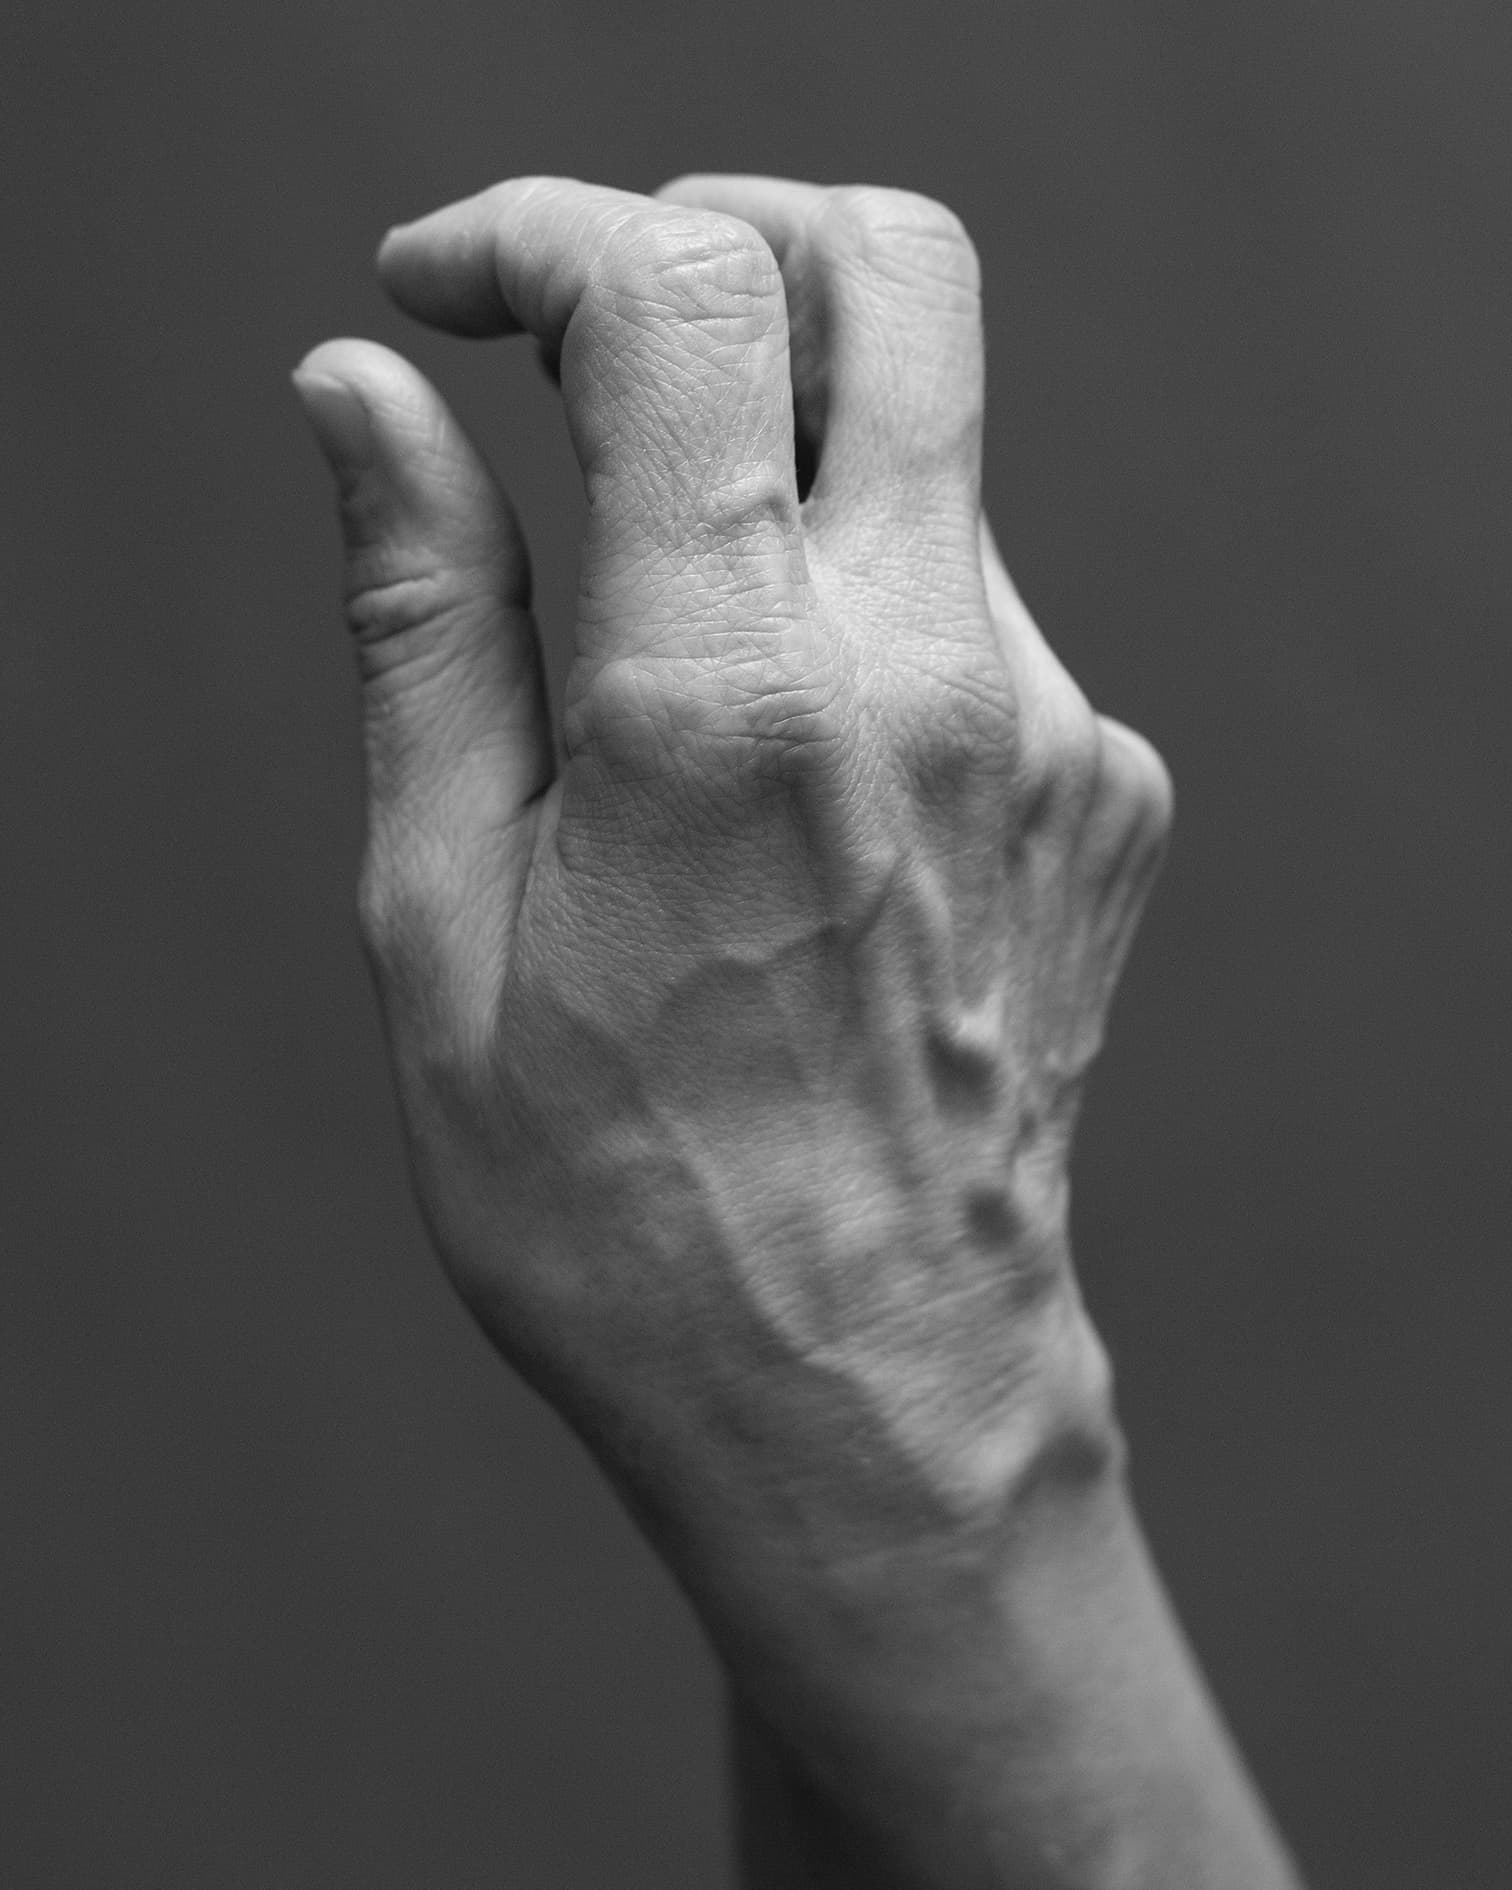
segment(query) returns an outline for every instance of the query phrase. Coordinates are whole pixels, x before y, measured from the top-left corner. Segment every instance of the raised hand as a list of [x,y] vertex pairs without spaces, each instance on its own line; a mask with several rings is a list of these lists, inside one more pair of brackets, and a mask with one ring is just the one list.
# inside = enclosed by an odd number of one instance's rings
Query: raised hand
[[[982,361],[977,262],[956,219],[921,197],[746,178],[684,178],[653,199],[546,178],[509,182],[389,235],[379,265],[395,299],[423,321],[473,336],[529,331],[559,364],[566,417],[589,498],[577,628],[555,779],[522,539],[507,501],[435,391],[399,357],[366,342],[325,343],[296,378],[342,490],[349,615],[363,676],[370,820],[362,899],[425,1214],[450,1273],[496,1344],[579,1429],[690,1592],[748,1705],[748,1737],[825,1810],[800,1877],[790,1851],[765,1866],[774,1881],[988,1884],[1103,1882],[1043,1863],[1053,1810],[1068,1859],[1138,1858],[1107,1835],[1108,1727],[1056,1716],[1062,1680],[1127,1687],[1131,1662],[1084,1620],[1088,1595],[1116,1592],[1141,1646],[1170,1636],[1123,1508],[1104,1360],[1078,1301],[1066,1239],[1066,1161],[1078,1096],[1167,829],[1170,788],[1150,747],[1089,708],[1015,595],[979,515]],[[1179,1770],[1160,1740],[1210,1738],[1208,1711],[1188,1679],[1130,1766],[1152,1793]],[[1199,1842],[1163,1811],[1159,1869]],[[1085,1590],[1064,1622],[1046,1613],[1063,1578]]]

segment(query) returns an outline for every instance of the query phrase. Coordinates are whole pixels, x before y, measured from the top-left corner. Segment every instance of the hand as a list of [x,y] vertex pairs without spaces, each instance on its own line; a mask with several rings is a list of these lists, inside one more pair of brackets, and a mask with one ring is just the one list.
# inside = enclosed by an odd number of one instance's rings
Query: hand
[[[953,216],[922,198],[747,180],[688,179],[656,201],[544,179],[510,183],[390,236],[381,267],[403,307],[468,334],[528,328],[561,357],[562,396],[591,501],[560,777],[542,698],[524,548],[506,502],[434,392],[397,358],[364,344],[331,343],[306,362],[300,381],[337,454],[349,540],[348,607],[366,680],[371,828],[363,901],[427,1213],[443,1257],[491,1334],[630,1479],[729,1478],[731,1463],[685,1464],[689,1450],[790,1426],[779,1461],[854,1504],[859,1463],[936,1511],[988,1516],[1038,1421],[1047,1378],[1080,1368],[1064,1233],[1065,1159],[1077,1093],[1164,836],[1169,796],[1161,765],[1138,738],[1094,716],[1021,607],[978,520],[982,363],[975,255]],[[794,410],[817,473],[805,503],[796,490]]]
[[[350,618],[364,681],[370,831],[361,898],[426,1219],[453,1278],[494,1341],[583,1434],[695,1599],[743,1694],[863,1816],[883,1824],[923,1762],[878,1732],[893,1687],[858,1673],[838,1622],[929,1602],[940,1633],[967,1633],[1037,1490],[1105,1481],[1118,1457],[1101,1354],[1079,1307],[1066,1241],[1066,1163],[1078,1096],[1168,825],[1167,775],[1143,740],[1093,712],[1029,620],[979,518],[982,364],[977,263],[957,220],[923,198],[738,178],[685,178],[653,199],[546,178],[511,182],[390,234],[379,265],[393,296],[418,318],[466,335],[530,331],[560,364],[562,396],[590,502],[558,775],[531,617],[526,553],[509,505],[437,394],[400,358],[365,342],[329,342],[305,361],[297,382],[341,485]],[[939,1701],[916,1689],[936,1717],[965,1695],[943,1652]]]

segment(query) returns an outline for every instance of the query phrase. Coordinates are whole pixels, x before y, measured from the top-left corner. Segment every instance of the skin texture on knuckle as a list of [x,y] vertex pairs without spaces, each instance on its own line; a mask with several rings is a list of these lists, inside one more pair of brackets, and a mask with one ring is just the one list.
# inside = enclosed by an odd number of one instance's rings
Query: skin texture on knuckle
[[395,702],[408,702],[412,718],[424,710],[429,717],[463,709],[469,691],[480,684],[494,650],[487,640],[491,601],[479,588],[458,582],[454,574],[399,579],[359,593],[346,607],[360,679],[378,691],[369,703],[370,713],[391,715]]
[[[755,447],[744,461],[715,467],[680,443],[681,436],[669,427],[656,438],[657,457],[647,463],[634,530],[621,522],[622,543],[613,544],[615,577],[627,594],[638,588],[661,590],[657,609],[671,597],[685,594],[690,617],[731,612],[741,597],[749,604],[766,594],[768,610],[805,589],[807,573],[798,538],[800,513],[794,484],[784,465]],[[613,514],[624,469],[615,461],[589,468],[583,482],[590,514]],[[583,602],[596,612],[614,602],[604,587],[603,572],[596,570]],[[735,614],[750,618],[752,610],[743,608]]]
[[402,659],[420,632],[422,639],[449,621],[469,600],[454,572],[438,567],[391,573],[351,586],[344,601],[347,623],[364,659],[380,670]]
[[702,484],[703,502],[698,511],[706,546],[716,546],[743,570],[750,564],[771,562],[774,582],[783,587],[797,589],[804,578],[801,563],[794,562],[793,547],[799,527],[799,512],[794,485],[783,469],[768,461],[756,461],[715,482]]
[[852,262],[899,282],[927,281],[935,293],[947,289],[964,304],[977,305],[981,289],[980,267],[974,244],[958,216],[944,205],[918,193],[873,186],[846,186],[829,193],[817,226],[820,239]]
[[785,293],[775,257],[754,228],[723,215],[653,206],[623,220],[606,245],[564,342],[562,363],[569,422],[584,470],[592,515],[634,517],[641,538],[666,547],[673,538],[695,563],[708,546],[683,542],[691,525],[722,544],[792,541],[797,528]]
[[895,724],[894,747],[914,788],[930,805],[955,802],[972,789],[987,787],[995,801],[1001,798],[1001,783],[1012,778],[1020,725],[1019,707],[1007,668],[988,650],[981,650],[970,661],[962,657],[927,664],[911,660],[890,691],[898,699],[890,717]]
[[621,659],[602,666],[568,710],[568,752],[587,753],[620,780],[650,786],[697,772],[725,788],[758,779],[789,780],[829,766],[847,739],[834,688],[825,677],[755,649],[714,666],[702,658]]
[[714,339],[738,339],[744,332],[754,339],[771,327],[783,309],[781,273],[769,246],[752,226],[725,214],[657,206],[625,218],[606,243],[594,274],[597,299],[619,316],[641,324],[670,322],[688,330],[708,332]]
[[444,470],[450,479],[433,479],[430,496],[442,495],[454,513],[418,521],[394,516],[390,500],[347,501],[343,506],[346,543],[343,601],[349,628],[361,646],[401,643],[413,632],[427,630],[473,608],[529,609],[532,590],[531,564],[511,514],[486,490],[480,493],[474,480],[454,466]]

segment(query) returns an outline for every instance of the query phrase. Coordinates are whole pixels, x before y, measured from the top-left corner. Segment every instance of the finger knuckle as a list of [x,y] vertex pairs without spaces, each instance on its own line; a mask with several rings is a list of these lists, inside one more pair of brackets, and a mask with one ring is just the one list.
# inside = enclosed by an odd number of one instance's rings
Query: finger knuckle
[[598,667],[587,687],[571,695],[564,708],[563,737],[568,756],[591,755],[595,763],[626,783],[655,779],[665,761],[665,744],[660,735],[653,681],[646,666],[630,658],[620,658]]
[[786,466],[766,462],[739,468],[736,472],[716,479],[705,476],[697,489],[696,506],[705,544],[721,547],[726,557],[740,556],[739,580],[747,592],[741,608],[760,617],[792,580],[792,545],[799,528],[799,508],[794,484]]
[[707,324],[739,320],[767,322],[781,305],[781,273],[770,247],[752,226],[723,213],[656,206],[626,217],[607,242],[601,264],[601,284],[622,306],[647,307],[690,323]]
[[392,644],[432,625],[449,615],[456,602],[451,580],[442,571],[413,571],[359,579],[349,588],[346,599],[347,624],[361,645],[368,648]]
[[395,558],[380,550],[354,560],[345,597],[346,618],[365,675],[386,674],[399,667],[429,667],[443,662],[474,615],[502,588],[495,572]]
[[569,749],[590,748],[599,764],[621,781],[645,785],[695,771],[722,788],[800,770],[816,757],[832,754],[844,740],[843,720],[831,689],[820,679],[778,673],[769,661],[723,662],[715,673],[704,663],[647,665],[628,658],[604,666],[572,709],[566,726]]
[[1169,768],[1155,747],[1139,732],[1106,718],[1099,718],[1099,794],[1121,821],[1154,849],[1163,846],[1169,834],[1174,816],[1174,788]]
[[985,654],[976,661],[910,666],[897,745],[912,787],[930,801],[948,797],[972,783],[1009,774],[1012,768],[1020,717],[1006,667]]
[[884,274],[922,275],[956,288],[974,298],[980,293],[980,268],[976,249],[960,218],[944,204],[915,192],[876,186],[844,186],[830,192],[820,219],[823,234],[865,265]]
[[436,1079],[461,1078],[485,1066],[496,985],[497,957],[492,926],[455,853],[435,831],[406,827],[390,815],[373,824],[356,891],[358,930],[381,991],[389,1022],[411,1057],[418,1057]]
[[449,851],[423,832],[391,816],[374,822],[359,876],[357,898],[359,927],[364,941],[379,960],[388,966],[413,965],[432,955],[435,941],[460,904],[463,888]]
[[1085,697],[1068,676],[1037,692],[1022,714],[1016,769],[1016,798],[1025,830],[1054,822],[1080,819],[1096,792],[1101,764],[1101,747],[1097,719]]
[[433,1099],[446,1094],[477,1097],[480,1083],[487,1085],[497,986],[497,962],[484,927],[458,925],[462,894],[454,873],[438,860],[398,859],[379,847],[369,847],[357,885],[358,930],[381,995],[392,1045],[409,1073]]

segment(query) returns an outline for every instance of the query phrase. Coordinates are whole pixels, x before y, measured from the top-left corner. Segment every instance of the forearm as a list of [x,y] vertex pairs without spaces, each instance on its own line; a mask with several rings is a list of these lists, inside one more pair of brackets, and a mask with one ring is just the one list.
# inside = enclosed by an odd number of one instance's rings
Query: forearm
[[745,178],[683,178],[660,201],[541,177],[514,180],[389,235],[381,266],[403,307],[454,333],[532,332],[555,359],[588,497],[575,658],[555,728],[529,612],[529,561],[511,507],[438,395],[400,359],[364,343],[331,343],[305,361],[300,382],[342,494],[349,607],[364,674],[370,820],[362,899],[424,1209],[447,1267],[490,1335],[586,1437],[695,1603],[741,1700],[751,1883],[1043,1890],[1274,1890],[1290,1877],[1171,1620],[1130,1512],[1099,1351],[1081,1315],[1064,1243],[1066,1158],[1077,1100],[1170,823],[1170,781],[1149,744],[1091,709],[1024,609],[981,522],[982,355],[976,255],[950,212],[910,194]]
[[932,1544],[848,1573],[843,1592],[788,1597],[788,1648],[776,1655],[736,1642],[731,1707],[741,1884],[756,1890],[1144,1890],[1282,1890],[1297,1880],[1170,1611],[1133,1512],[1112,1424],[1103,1438],[1047,1435],[1043,1453],[1017,1473],[999,1528],[971,1542]]

